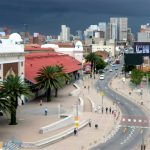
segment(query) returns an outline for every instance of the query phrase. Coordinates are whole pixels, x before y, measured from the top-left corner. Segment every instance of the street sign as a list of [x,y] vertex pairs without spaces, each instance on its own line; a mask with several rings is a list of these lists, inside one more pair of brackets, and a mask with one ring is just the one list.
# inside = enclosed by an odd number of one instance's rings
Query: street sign
[[103,96],[104,96],[104,92],[102,91],[100,91],[100,95]]
[[79,124],[79,117],[77,116],[76,115],[74,119],[75,127],[76,128],[78,128]]

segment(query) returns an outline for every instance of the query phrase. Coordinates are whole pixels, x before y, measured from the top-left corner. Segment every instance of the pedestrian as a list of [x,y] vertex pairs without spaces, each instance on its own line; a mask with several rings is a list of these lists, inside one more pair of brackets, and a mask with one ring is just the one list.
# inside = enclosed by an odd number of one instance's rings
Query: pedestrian
[[77,130],[78,129],[74,128],[74,135],[77,135]]
[[41,99],[40,101],[40,106],[42,106],[42,102],[43,103]]
[[112,114],[114,114],[114,110],[112,110]]
[[88,87],[88,91],[89,93],[90,88],[89,84]]
[[48,112],[47,106],[45,109],[45,116],[47,116]]
[[95,124],[95,128],[97,129],[98,128],[98,124]]
[[98,108],[98,112],[100,112],[101,106],[99,104]]
[[91,127],[91,119],[89,119],[89,127]]
[[111,113],[111,106],[109,109],[110,115]]
[[108,107],[106,107],[106,115],[108,111]]
[[102,108],[102,115],[103,113],[103,106]]

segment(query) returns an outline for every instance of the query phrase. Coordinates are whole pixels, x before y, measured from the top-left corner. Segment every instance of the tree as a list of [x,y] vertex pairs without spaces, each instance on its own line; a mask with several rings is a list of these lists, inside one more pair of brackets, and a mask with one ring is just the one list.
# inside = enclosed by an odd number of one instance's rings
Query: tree
[[8,112],[10,115],[11,111],[14,111],[14,107],[13,109],[10,102],[10,100],[5,94],[1,92],[0,95],[0,110],[5,113],[7,114]]
[[57,92],[58,88],[62,86],[62,76],[64,76],[64,73],[62,72],[62,68],[57,66],[47,66],[42,68],[38,71],[37,75],[38,74],[36,78],[35,79],[37,83],[36,86],[40,88],[41,89],[45,89],[47,94],[47,101],[51,101],[51,91],[54,87],[56,90],[56,95],[57,97]]
[[144,73],[142,71],[135,69],[133,69],[131,73],[131,82],[137,85],[139,85],[141,83]]
[[86,57],[87,58],[85,58],[87,62],[91,62],[91,74],[93,71],[94,63],[96,58],[96,54],[92,52],[93,53],[89,53]]
[[58,84],[56,84],[55,88],[54,86],[55,90],[55,97],[57,97],[58,92],[58,88],[59,88],[63,87],[67,80],[68,82],[70,79],[68,75],[68,74],[65,73],[63,67],[61,66],[57,66],[56,65],[55,70],[57,74],[58,82],[59,80]]
[[[10,99],[11,107],[11,120],[10,125],[15,125],[17,124],[16,119],[16,112],[18,105],[18,98],[21,98],[21,96],[25,96],[29,97],[31,94],[31,93],[27,84],[18,76],[9,75],[6,79],[5,78],[1,85],[1,89],[2,93],[3,93],[7,96],[6,97]],[[14,110],[12,109],[15,108]]]
[[106,67],[106,63],[104,61],[101,57],[98,57],[98,59],[96,63],[96,70],[103,69]]

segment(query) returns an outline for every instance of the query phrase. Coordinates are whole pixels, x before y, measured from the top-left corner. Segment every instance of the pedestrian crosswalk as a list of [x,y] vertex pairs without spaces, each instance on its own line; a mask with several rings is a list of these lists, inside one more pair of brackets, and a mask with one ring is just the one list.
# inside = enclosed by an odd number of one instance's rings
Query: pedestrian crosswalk
[[147,117],[143,116],[128,115],[124,116],[126,115],[122,116],[121,123],[120,124],[121,126],[136,127],[149,128],[150,121]]
[[5,143],[4,144],[3,150],[20,150],[21,149],[20,144],[20,143],[15,144],[14,142],[10,141],[9,141]]

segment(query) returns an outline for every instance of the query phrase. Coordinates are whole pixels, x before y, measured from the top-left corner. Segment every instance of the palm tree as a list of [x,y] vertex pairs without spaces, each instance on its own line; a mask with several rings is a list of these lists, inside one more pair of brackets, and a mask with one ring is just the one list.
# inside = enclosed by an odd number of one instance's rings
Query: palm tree
[[[1,91],[10,99],[11,107],[11,120],[10,125],[15,125],[17,124],[16,119],[16,110],[18,106],[18,98],[21,98],[22,95],[27,96],[27,97],[31,95],[31,93],[27,84],[18,76],[9,75],[6,79],[5,78],[1,85]],[[12,109],[15,108],[14,110]]]
[[94,72],[94,79],[95,77],[96,66],[99,61],[100,58],[99,57],[96,53],[92,52],[93,53],[89,53],[86,57],[87,58],[85,58],[88,63],[88,61],[91,62],[91,78],[92,76],[92,72]]
[[69,78],[68,74],[65,73],[63,67],[61,66],[57,66],[56,65],[55,70],[57,73],[57,77],[59,82],[58,83],[54,88],[55,88],[55,97],[57,97],[58,92],[58,88],[59,88],[63,87],[66,82],[67,81],[71,79]]
[[51,91],[52,89],[60,86],[60,80],[59,76],[60,76],[58,73],[58,68],[57,70],[56,66],[47,66],[42,68],[36,73],[38,74],[36,78],[35,79],[37,83],[37,84],[35,85],[41,89],[45,88],[44,89],[46,90],[47,96],[47,101],[51,101]]
[[12,108],[10,101],[10,99],[5,95],[3,95],[5,94],[1,92],[0,95],[0,111],[1,111],[7,114],[8,112],[10,114],[12,110],[14,110],[14,108]]

